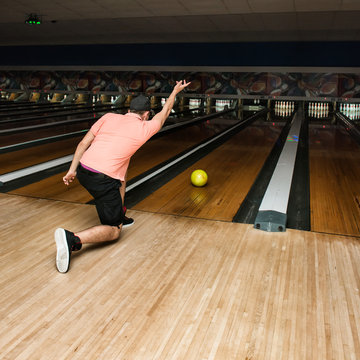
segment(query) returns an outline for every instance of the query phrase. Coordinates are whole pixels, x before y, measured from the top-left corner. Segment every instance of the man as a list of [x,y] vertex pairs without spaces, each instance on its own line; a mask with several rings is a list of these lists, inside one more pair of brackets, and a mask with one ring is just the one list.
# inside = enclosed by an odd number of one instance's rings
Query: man
[[[94,243],[115,240],[119,237],[123,224],[125,215],[123,206],[125,193],[125,182],[127,169],[132,155],[149,139],[160,130],[172,110],[176,95],[191,83],[179,80],[168,98],[161,111],[149,121],[150,109],[149,99],[141,95],[131,101],[129,112],[125,115],[109,113],[100,118],[93,126],[77,146],[69,171],[63,178],[65,185],[69,185],[77,175],[80,182],[94,198],[97,211],[101,224],[76,233],[61,228],[55,229],[55,240],[57,248],[56,265],[59,272],[66,273],[69,268],[72,251],[80,250],[83,244]],[[132,219],[127,219],[127,225],[131,224]]]

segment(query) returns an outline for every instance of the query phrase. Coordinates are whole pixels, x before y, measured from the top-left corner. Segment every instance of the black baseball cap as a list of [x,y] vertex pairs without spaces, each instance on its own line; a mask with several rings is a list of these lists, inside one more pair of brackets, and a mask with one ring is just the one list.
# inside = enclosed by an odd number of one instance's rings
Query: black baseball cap
[[147,97],[143,95],[140,95],[131,100],[130,105],[130,110],[141,111],[150,111],[151,108],[150,101]]

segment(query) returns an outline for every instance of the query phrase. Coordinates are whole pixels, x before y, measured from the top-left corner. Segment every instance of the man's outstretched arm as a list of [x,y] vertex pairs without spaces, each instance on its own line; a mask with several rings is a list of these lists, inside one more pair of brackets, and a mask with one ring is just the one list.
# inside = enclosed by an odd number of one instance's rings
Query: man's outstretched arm
[[174,105],[176,95],[180,92],[190,84],[190,82],[186,83],[185,79],[180,81],[177,81],[175,86],[172,92],[169,96],[162,109],[162,110],[153,117],[152,121],[158,121],[162,127],[169,115]]

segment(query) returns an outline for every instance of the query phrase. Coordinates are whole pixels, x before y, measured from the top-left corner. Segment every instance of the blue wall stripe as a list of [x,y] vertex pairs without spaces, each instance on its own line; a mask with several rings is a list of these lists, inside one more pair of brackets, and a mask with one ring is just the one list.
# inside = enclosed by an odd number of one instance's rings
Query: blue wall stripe
[[360,63],[360,42],[253,42],[243,43],[192,43],[150,44],[121,44],[87,45],[33,46],[0,46],[0,65],[15,66],[54,66],[58,65],[71,66],[81,65],[88,66],[299,66],[342,67],[358,67]]

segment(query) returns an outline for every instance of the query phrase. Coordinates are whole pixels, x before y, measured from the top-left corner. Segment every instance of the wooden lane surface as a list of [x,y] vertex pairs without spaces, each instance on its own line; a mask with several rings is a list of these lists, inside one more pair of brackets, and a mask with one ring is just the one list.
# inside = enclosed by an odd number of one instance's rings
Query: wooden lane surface
[[136,224],[123,232],[118,242],[101,246],[85,246],[72,257],[70,272],[59,274],[55,268],[55,246],[52,233],[58,225],[77,230],[98,222],[93,206],[0,194],[0,207],[8,210],[0,219],[1,263],[0,296],[0,346],[3,359],[132,359],[187,360],[210,359],[220,360],[243,359],[360,359],[360,296],[360,240],[349,237],[291,230],[281,233],[269,233],[256,230],[250,225],[213,221],[134,211],[129,212],[138,219]]
[[[263,123],[259,123],[243,130],[221,146],[183,172],[171,181],[132,208],[139,210],[219,220],[231,221],[251,187],[280,133],[281,127]],[[205,187],[199,188],[192,186],[190,182],[190,175],[194,169],[202,169],[206,171],[209,178],[208,183]]]
[[343,128],[316,128],[310,126],[309,134],[310,144],[310,197],[311,219],[311,228],[313,231],[333,233],[337,234],[360,235],[360,147]]
[[0,173],[2,174],[10,172],[34,165],[54,159],[68,155],[73,154],[77,145],[83,136],[79,136],[59,141],[41,145],[12,152],[0,154]]
[[[177,154],[228,127],[233,124],[233,120],[221,120],[213,119],[206,123],[198,124],[151,140],[138,150],[133,157],[130,164],[128,172],[128,180],[134,177]],[[63,174],[59,174],[12,191],[10,193],[14,194],[61,200],[85,203],[91,200],[92,198],[85,189],[81,186],[77,180],[68,187],[64,186],[62,179]]]

